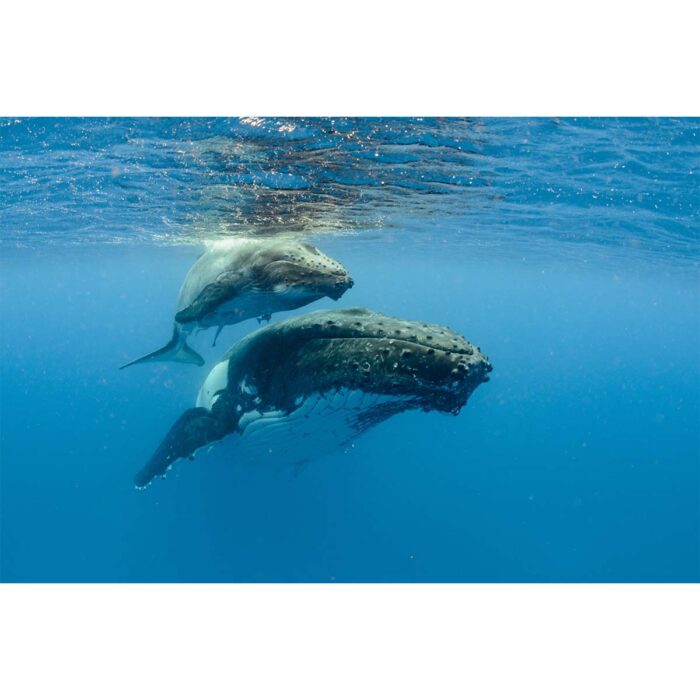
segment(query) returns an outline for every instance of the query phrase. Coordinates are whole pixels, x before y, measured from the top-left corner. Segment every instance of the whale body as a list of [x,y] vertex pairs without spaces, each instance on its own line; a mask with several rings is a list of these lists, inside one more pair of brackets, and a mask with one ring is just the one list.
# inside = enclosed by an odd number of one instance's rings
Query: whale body
[[165,472],[179,459],[192,458],[200,448],[217,443],[225,444],[233,462],[248,458],[259,462],[280,460],[298,464],[346,444],[370,428],[399,413],[409,410],[436,411],[457,414],[478,385],[487,381],[492,367],[481,351],[449,328],[391,317],[362,308],[312,312],[264,326],[236,343],[210,372],[199,391],[195,407],[186,410],[174,424],[146,465],[136,474],[135,485],[141,488]]
[[172,338],[164,347],[125,364],[120,369],[144,362],[169,361],[203,365],[204,359],[187,344],[187,337],[194,329],[218,328],[216,338],[223,327],[252,318],[269,319],[272,313],[295,309],[327,296],[337,301],[354,283],[343,266],[308,243],[294,240],[239,239],[209,249],[197,259],[189,271],[182,285],[177,304]]

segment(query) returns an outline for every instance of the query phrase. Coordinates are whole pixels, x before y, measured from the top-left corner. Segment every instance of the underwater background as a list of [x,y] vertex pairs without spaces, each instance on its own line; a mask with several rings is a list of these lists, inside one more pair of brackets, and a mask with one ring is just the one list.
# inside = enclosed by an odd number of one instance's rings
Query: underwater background
[[[700,119],[0,119],[0,579],[4,581],[517,582],[699,581],[700,574]],[[193,404],[200,384],[225,348],[259,326],[256,320],[225,328],[213,349],[213,331],[202,332],[191,343],[208,360],[204,367],[152,363],[120,372],[117,367],[168,339],[180,283],[206,242],[236,236],[304,237],[345,265],[356,283],[338,302],[325,299],[272,320],[318,308],[365,306],[383,313],[450,326],[483,350],[494,367],[489,384],[478,387],[460,414],[402,413],[360,437],[351,449],[325,456],[298,471],[229,463],[213,452],[176,466],[166,479],[138,492],[131,481],[179,413]]]

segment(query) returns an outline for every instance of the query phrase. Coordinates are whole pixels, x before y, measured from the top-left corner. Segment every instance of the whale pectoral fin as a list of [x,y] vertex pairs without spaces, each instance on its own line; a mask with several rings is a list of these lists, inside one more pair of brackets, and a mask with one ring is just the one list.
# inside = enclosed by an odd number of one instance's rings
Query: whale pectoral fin
[[189,323],[202,318],[213,312],[221,305],[234,299],[241,294],[249,284],[249,280],[238,271],[226,271],[213,282],[207,285],[188,306],[178,311],[174,319],[179,323]]
[[201,367],[204,363],[204,359],[195,351],[186,344],[186,335],[181,332],[176,323],[171,341],[161,348],[155,351],[134,360],[120,367],[119,370],[136,364],[150,362],[177,362],[190,364],[194,364]]
[[199,407],[186,410],[174,424],[144,468],[135,475],[134,482],[138,488],[144,488],[156,477],[163,476],[175,461],[182,458],[192,458],[196,450],[221,437],[220,426],[213,414],[207,409]]

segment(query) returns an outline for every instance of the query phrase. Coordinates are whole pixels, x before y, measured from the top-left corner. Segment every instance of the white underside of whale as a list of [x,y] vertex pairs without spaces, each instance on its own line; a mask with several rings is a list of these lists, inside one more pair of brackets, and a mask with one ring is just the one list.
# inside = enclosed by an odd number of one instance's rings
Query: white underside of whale
[[[317,393],[297,397],[295,409],[289,413],[278,410],[251,410],[241,416],[237,431],[216,444],[216,453],[234,464],[260,464],[275,466],[298,465],[338,449],[348,448],[356,436],[372,425],[367,420],[369,416],[381,414],[384,409],[406,405],[408,398],[366,392],[356,389],[341,388],[324,394]],[[196,405],[210,410],[217,399],[218,392],[226,389],[228,382],[228,361],[222,361],[211,370],[200,390]],[[257,389],[243,380],[239,389],[255,402]],[[211,444],[200,451],[211,449]]]
[[392,415],[391,407],[405,402],[397,397],[367,393],[359,390],[342,389],[325,395],[313,394],[307,397],[299,397],[297,406],[291,413],[276,410],[264,411],[252,410],[242,416],[239,422],[239,431],[210,446],[216,448],[216,457],[230,462],[232,466],[239,464],[275,468],[300,465],[340,449],[349,449],[357,436],[378,421],[366,421],[368,415],[380,413],[387,408]]
[[279,284],[274,291],[248,291],[222,304],[211,313],[199,319],[195,324],[202,328],[208,328],[229,325],[253,318],[266,317],[271,314],[296,308],[307,304],[320,298],[321,294],[313,293],[303,290],[288,288]]
[[220,362],[210,371],[201,387],[197,397],[196,407],[202,407],[210,410],[216,393],[226,388],[228,381],[228,360]]

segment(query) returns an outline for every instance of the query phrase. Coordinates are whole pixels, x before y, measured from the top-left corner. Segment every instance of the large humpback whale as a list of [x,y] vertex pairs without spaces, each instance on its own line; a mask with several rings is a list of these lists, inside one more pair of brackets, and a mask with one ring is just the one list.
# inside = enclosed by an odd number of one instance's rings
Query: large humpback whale
[[213,247],[198,258],[187,274],[179,294],[172,338],[164,347],[123,365],[120,369],[139,363],[155,361],[171,361],[203,365],[204,359],[186,344],[186,338],[194,329],[218,327],[217,336],[222,327],[255,317],[269,319],[271,313],[298,308],[326,296],[336,300],[354,283],[344,267],[309,243],[290,240],[241,239]]
[[446,327],[399,319],[359,308],[312,312],[264,326],[236,343],[212,370],[199,391],[196,406],[185,411],[172,427],[144,468],[135,476],[135,485],[144,487],[157,476],[163,476],[176,459],[191,458],[199,448],[221,441],[231,448],[232,462],[251,458],[258,463],[271,460],[300,463],[323,452],[346,443],[369,428],[401,412],[412,409],[458,413],[476,387],[487,380],[492,367],[480,350]]

